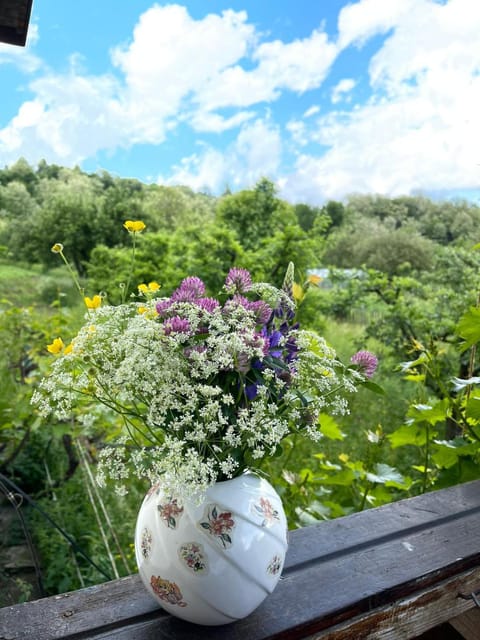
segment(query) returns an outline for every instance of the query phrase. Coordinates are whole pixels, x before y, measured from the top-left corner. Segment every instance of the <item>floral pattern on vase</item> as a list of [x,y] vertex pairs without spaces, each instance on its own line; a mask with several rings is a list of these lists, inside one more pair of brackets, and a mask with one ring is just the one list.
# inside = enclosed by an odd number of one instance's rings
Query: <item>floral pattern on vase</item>
[[178,586],[175,582],[171,582],[158,576],[151,575],[150,584],[157,597],[168,604],[173,605],[177,605],[181,607],[186,607],[187,603],[183,601],[183,596]]
[[275,555],[271,560],[268,565],[267,568],[267,574],[272,575],[270,576],[275,576],[280,572],[282,565],[282,559],[279,555]]
[[168,528],[173,529],[177,529],[178,521],[183,514],[184,508],[178,505],[177,499],[170,499],[169,501],[163,504],[158,504],[157,507],[161,520],[165,523]]
[[142,532],[141,537],[141,552],[144,559],[146,559],[150,556],[152,547],[153,539],[151,531],[145,527]]
[[[157,602],[175,616],[200,625],[224,625],[246,617],[274,590],[281,576],[287,544],[286,533],[287,522],[280,497],[266,480],[252,473],[245,474],[210,486],[200,501],[194,496],[172,503],[172,494],[161,487],[155,497],[143,501],[138,514],[135,535],[135,554],[141,579]],[[145,528],[152,534],[151,551],[147,558],[141,546],[148,548],[148,537],[144,537]],[[175,519],[176,529],[168,527],[168,517]],[[181,507],[185,508],[180,515],[175,512]],[[273,515],[278,510],[278,519]],[[260,509],[254,510],[254,503]],[[266,527],[271,520],[272,526]]]
[[252,512],[257,515],[263,518],[261,526],[265,527],[269,527],[276,523],[280,521],[279,515],[279,511],[275,509],[269,499],[261,496],[258,502],[252,504]]
[[195,574],[204,574],[208,573],[208,561],[202,545],[196,542],[189,542],[181,545],[178,550],[178,554],[180,558],[188,568]]
[[233,541],[232,540],[231,533],[235,525],[231,512],[227,511],[222,512],[215,504],[208,504],[206,507],[203,519],[199,522],[198,526],[209,533],[224,549],[231,547]]

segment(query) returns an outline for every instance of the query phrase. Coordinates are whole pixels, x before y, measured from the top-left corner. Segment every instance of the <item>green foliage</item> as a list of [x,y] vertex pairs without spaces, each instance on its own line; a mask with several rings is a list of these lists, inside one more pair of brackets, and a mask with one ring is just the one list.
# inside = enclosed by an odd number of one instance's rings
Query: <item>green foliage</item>
[[[40,162],[35,170],[24,159],[0,171],[0,242],[3,262],[0,266],[0,385],[0,468],[30,493],[108,575],[113,572],[86,489],[85,479],[72,443],[79,429],[77,424],[40,423],[29,403],[38,379],[49,366],[44,346],[60,335],[68,342],[85,311],[65,268],[49,248],[60,241],[79,274],[87,296],[104,291],[110,303],[137,293],[137,285],[155,280],[162,285],[161,295],[168,295],[186,275],[200,276],[215,296],[230,265],[249,268],[255,279],[280,284],[288,262],[293,261],[303,297],[299,312],[300,325],[322,332],[345,361],[360,347],[376,352],[381,364],[374,380],[384,389],[384,396],[362,390],[353,397],[351,415],[341,419],[320,418],[321,441],[301,446],[293,435],[275,457],[266,460],[263,470],[282,495],[291,527],[309,524],[426,491],[480,477],[480,379],[477,346],[480,340],[478,303],[480,255],[470,249],[478,239],[480,207],[463,202],[435,202],[423,197],[352,196],[344,203],[331,201],[320,206],[303,204],[291,205],[278,197],[275,186],[265,178],[252,188],[217,198],[182,187],[169,187],[116,178],[105,172],[90,174]],[[49,593],[59,592],[107,579],[37,514],[31,519]],[[145,487],[133,487],[130,495],[120,500],[109,487],[103,494],[122,548],[134,568],[131,541],[137,506]],[[89,431],[86,445],[92,465],[105,438],[105,415]],[[133,266],[130,237],[122,225],[125,220],[143,219],[148,228],[137,239]],[[315,285],[308,281],[309,270],[331,265],[329,277]],[[128,573],[118,552],[113,551],[119,574]],[[127,292],[121,284],[131,283]]]
[[253,190],[244,190],[232,195],[226,195],[219,202],[217,208],[217,215],[219,222],[224,224],[235,232],[238,240],[246,250],[257,250],[262,242],[276,232],[283,230],[286,226],[296,224],[296,217],[293,207],[276,197],[276,190],[274,185],[266,179],[261,179]]
[[[38,510],[33,512],[30,517],[30,524],[34,532],[34,541],[41,554],[43,584],[48,594],[61,593],[100,583],[107,579],[130,574],[134,570],[135,564],[133,549],[133,534],[138,507],[146,488],[132,486],[129,495],[122,497],[117,496],[111,486],[101,491],[100,496],[109,517],[109,523],[105,519],[98,499],[93,504],[88,497],[88,481],[80,466],[75,473],[69,480],[58,487],[53,488],[46,486],[46,495],[37,501],[38,505],[59,528],[55,528]],[[101,515],[99,523],[95,514],[95,509]]]
[[368,227],[365,229],[343,232],[337,235],[334,241],[332,240],[324,258],[328,263],[338,267],[364,267],[375,269],[391,276],[404,274],[412,271],[427,271],[431,269],[433,264],[433,243],[419,234],[406,231],[402,229],[394,230],[384,229],[377,225]]

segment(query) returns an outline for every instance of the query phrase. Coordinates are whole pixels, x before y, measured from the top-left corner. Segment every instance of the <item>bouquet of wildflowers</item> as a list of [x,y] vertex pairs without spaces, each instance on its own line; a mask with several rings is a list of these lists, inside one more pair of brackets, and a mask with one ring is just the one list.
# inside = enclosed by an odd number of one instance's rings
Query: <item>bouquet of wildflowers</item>
[[230,270],[221,293],[215,298],[206,296],[204,283],[197,277],[187,277],[169,298],[155,298],[157,285],[139,285],[145,300],[113,306],[91,305],[84,325],[68,347],[59,340],[50,350],[57,353],[51,372],[41,383],[33,401],[44,415],[54,414],[59,419],[69,419],[76,411],[84,421],[101,405],[121,418],[118,439],[101,451],[99,465],[99,478],[112,477],[120,488],[127,478],[132,465],[137,476],[148,478],[151,483],[160,481],[174,495],[189,495],[203,490],[214,482],[231,478],[256,467],[262,458],[275,454],[286,436],[300,431],[315,441],[321,437],[319,419],[320,413],[343,414],[349,410],[343,391],[353,391],[372,374],[376,358],[367,352],[360,352],[349,367],[342,365],[324,339],[311,331],[301,330],[295,322],[295,303],[292,295],[293,269],[291,265],[282,290],[267,284],[254,284],[248,271],[236,268]]

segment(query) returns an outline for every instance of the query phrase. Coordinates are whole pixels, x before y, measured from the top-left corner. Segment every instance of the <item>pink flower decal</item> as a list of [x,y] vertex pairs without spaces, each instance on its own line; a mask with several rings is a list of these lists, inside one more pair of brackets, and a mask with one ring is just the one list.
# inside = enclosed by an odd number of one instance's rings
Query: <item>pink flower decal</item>
[[183,607],[188,606],[183,600],[183,596],[177,584],[164,579],[159,576],[151,576],[150,584],[157,597],[168,604]]
[[254,503],[252,506],[252,510],[254,514],[258,515],[263,518],[261,526],[265,527],[269,527],[271,526],[280,520],[278,510],[274,509],[271,503],[267,498],[261,497],[258,503]]
[[205,530],[213,537],[214,537],[221,546],[226,549],[232,545],[231,533],[235,525],[231,512],[220,512],[217,505],[211,504],[206,506],[204,520],[199,523],[200,527]]
[[207,559],[201,544],[194,542],[189,542],[181,545],[178,550],[179,557],[192,572],[198,574],[206,574],[208,571]]
[[166,524],[168,528],[172,529],[176,529],[179,519],[183,513],[184,509],[179,506],[176,499],[173,499],[168,502],[162,505],[162,504],[157,505],[157,508],[160,514],[161,520]]

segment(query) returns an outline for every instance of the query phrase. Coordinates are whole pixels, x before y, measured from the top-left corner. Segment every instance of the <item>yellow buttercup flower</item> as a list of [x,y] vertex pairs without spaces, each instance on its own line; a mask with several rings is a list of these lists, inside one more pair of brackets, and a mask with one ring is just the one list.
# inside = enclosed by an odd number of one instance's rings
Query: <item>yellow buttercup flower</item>
[[64,355],[66,355],[72,352],[73,346],[73,344],[71,343],[65,347],[64,351]]
[[323,279],[319,276],[314,274],[310,274],[307,279],[308,282],[315,285],[319,285],[322,280]]
[[62,253],[64,247],[63,246],[61,243],[56,243],[51,247],[51,251],[54,253]]
[[300,301],[304,298],[304,293],[303,288],[299,284],[294,282],[292,286],[292,290],[293,296],[295,300]]
[[51,353],[55,355],[57,355],[63,351],[64,347],[64,343],[62,339],[60,338],[55,338],[51,344],[47,345],[47,350]]
[[126,220],[123,226],[131,233],[138,233],[142,231],[146,228],[146,226],[144,222],[139,220],[134,221],[130,220]]
[[161,288],[161,285],[154,281],[152,281],[147,285],[143,283],[139,285],[138,285],[137,289],[138,287],[139,292],[145,295],[153,294]]
[[88,297],[84,297],[84,301],[87,307],[87,309],[96,309],[100,307],[101,305],[102,300],[101,296],[97,294],[93,296],[93,298]]
[[339,458],[341,462],[346,463],[349,461],[349,455],[344,453],[340,453],[338,457]]
[[143,315],[148,319],[155,319],[158,314],[157,313],[156,309],[150,307],[144,306],[140,305],[142,306],[137,307],[137,312],[142,315]]

